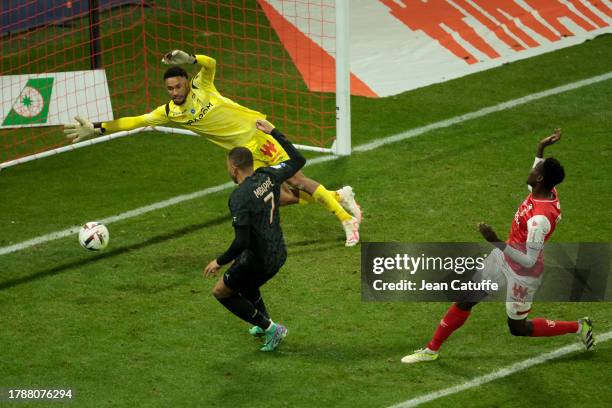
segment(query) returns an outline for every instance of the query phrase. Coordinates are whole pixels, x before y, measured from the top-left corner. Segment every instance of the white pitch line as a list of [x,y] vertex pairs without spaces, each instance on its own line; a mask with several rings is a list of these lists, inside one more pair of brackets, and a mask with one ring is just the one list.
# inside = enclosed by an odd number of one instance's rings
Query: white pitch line
[[[473,112],[462,115],[387,137],[381,138],[368,143],[357,146],[352,150],[356,152],[365,152],[373,150],[388,144],[394,143],[418,136],[433,130],[444,128],[493,113],[505,110],[543,98],[562,93],[607,80],[612,78],[612,71],[605,74],[578,81],[544,91],[532,94],[505,102]],[[188,194],[182,195],[106,218],[98,221],[106,224],[142,215],[146,213],[190,200],[208,195],[230,188],[233,183],[226,183]],[[81,226],[74,226],[64,230],[51,233],[15,244],[0,248],[0,256],[25,249],[43,243],[75,234]],[[316,158],[308,161],[307,165],[311,165],[338,159],[340,156],[329,155]]]
[[605,74],[593,77],[536,93],[488,107],[479,110],[421,127],[409,130],[392,136],[381,138],[365,144],[355,147],[352,151],[359,152],[366,152],[380,147],[387,144],[393,143],[414,137],[433,130],[444,128],[473,119],[482,117],[492,113],[502,111],[540,99],[550,96],[562,93],[607,80],[612,78],[612,71]]
[[[235,185],[231,182],[212,187],[192,193],[178,196],[159,202],[132,210],[113,216],[99,220],[99,222],[106,224],[138,216],[156,210],[177,204],[185,201],[194,199],[215,193],[229,188]],[[16,244],[0,248],[0,255],[6,254],[22,250],[35,245],[76,234],[82,226],[78,225],[63,230],[44,235]]]
[[[426,394],[394,405],[388,408],[411,408],[444,397],[476,387],[513,374],[531,367],[566,355],[584,348],[582,344],[576,343],[556,349],[550,352],[539,355],[511,365],[491,373],[477,377],[465,383]],[[599,335],[595,334],[596,346],[612,339],[612,330]],[[428,364],[435,364],[435,362],[431,362]]]

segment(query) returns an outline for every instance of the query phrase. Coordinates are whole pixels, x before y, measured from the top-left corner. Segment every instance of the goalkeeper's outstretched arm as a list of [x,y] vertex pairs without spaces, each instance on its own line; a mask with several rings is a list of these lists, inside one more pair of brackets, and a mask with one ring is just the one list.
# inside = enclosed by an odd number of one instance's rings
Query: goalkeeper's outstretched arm
[[127,131],[142,127],[151,126],[162,125],[169,122],[165,113],[165,106],[161,106],[151,112],[143,115],[132,117],[125,117],[110,121],[105,122],[93,123],[86,118],[79,116],[75,116],[76,124],[64,124],[64,132],[66,136],[73,143],[83,141],[102,134],[113,133],[120,131]]

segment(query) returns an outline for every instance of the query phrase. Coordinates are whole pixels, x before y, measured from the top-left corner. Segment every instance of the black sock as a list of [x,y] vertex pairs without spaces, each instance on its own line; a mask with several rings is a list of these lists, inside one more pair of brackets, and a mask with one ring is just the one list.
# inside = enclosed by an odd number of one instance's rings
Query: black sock
[[254,325],[258,326],[264,330],[266,330],[270,324],[269,318],[256,309],[252,302],[239,294],[234,294],[225,298],[217,299],[222,305],[235,315],[245,321]]
[[243,296],[253,303],[254,307],[263,315],[269,319],[269,314],[266,308],[262,297],[259,288],[253,290],[245,291],[241,292]]
[[269,319],[269,315],[265,306],[262,296],[259,296],[258,300],[257,300],[254,302],[253,303],[256,309],[263,315],[267,318]]

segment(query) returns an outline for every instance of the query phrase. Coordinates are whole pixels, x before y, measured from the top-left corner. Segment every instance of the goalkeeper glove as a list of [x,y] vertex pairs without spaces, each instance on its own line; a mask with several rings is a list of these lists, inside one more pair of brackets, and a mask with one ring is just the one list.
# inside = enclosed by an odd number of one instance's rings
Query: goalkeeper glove
[[174,50],[169,52],[161,59],[164,64],[170,65],[193,64],[196,62],[195,56],[187,53],[181,50]]
[[102,128],[94,128],[93,123],[86,119],[76,115],[75,120],[79,123],[75,124],[68,124],[64,125],[64,132],[67,138],[71,139],[73,143],[86,140],[91,138],[98,134],[102,133]]

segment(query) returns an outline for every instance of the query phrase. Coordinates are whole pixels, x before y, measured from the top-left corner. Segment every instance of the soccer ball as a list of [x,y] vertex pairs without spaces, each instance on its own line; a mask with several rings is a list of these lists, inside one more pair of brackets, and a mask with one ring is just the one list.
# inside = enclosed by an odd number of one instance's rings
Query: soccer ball
[[96,251],[102,250],[108,245],[109,239],[109,234],[108,230],[104,224],[97,222],[86,222],[81,228],[78,236],[80,245],[84,248],[89,250]]

